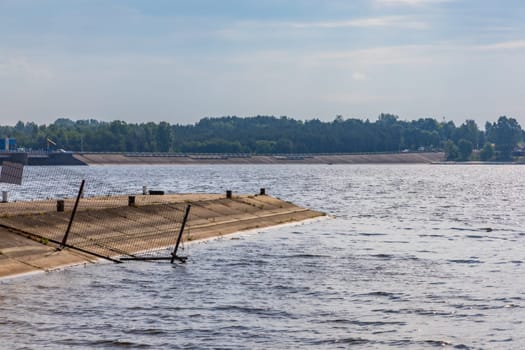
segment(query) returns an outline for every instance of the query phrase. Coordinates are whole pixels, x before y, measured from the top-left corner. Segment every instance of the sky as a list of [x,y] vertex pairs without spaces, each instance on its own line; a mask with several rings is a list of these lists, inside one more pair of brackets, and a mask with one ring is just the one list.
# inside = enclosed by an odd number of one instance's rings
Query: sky
[[515,118],[525,127],[525,1],[518,0],[179,0],[0,0],[0,125],[14,125],[18,120],[49,124],[58,118],[116,120],[136,123],[145,122],[194,123],[203,117],[273,115],[305,120],[316,118],[329,122],[337,116],[375,120],[380,113],[392,113],[404,120],[428,117],[461,123],[468,119],[474,119],[480,127],[502,115]]

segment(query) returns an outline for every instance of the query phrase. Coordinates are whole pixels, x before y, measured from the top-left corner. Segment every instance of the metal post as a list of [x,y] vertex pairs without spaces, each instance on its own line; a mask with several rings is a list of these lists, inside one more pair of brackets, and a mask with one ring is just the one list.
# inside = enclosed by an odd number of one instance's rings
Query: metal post
[[78,207],[79,201],[82,195],[85,183],[85,180],[82,180],[80,187],[71,216],[69,223],[62,241],[61,244],[60,249],[64,248],[66,245],[68,236],[73,223],[76,212]]
[[191,204],[188,204],[184,215],[183,221],[182,221],[179,233],[174,251],[172,253],[171,263],[173,263],[175,259],[177,259],[182,262],[185,262],[186,258],[184,257],[178,257],[176,254],[181,241],[182,234],[183,234],[186,223],[189,216],[190,211],[191,207]]

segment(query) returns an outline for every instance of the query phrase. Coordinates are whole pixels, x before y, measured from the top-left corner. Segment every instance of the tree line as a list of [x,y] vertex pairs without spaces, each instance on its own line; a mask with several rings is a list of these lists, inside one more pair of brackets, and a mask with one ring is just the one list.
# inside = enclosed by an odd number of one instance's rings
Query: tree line
[[448,160],[510,160],[517,144],[524,139],[524,133],[516,119],[502,116],[495,122],[485,124],[485,130],[481,130],[474,120],[467,120],[459,126],[452,121],[438,121],[433,118],[422,118],[410,121],[404,121],[394,114],[381,114],[375,121],[338,117],[332,121],[326,122],[315,119],[305,121],[273,116],[204,118],[194,124],[184,125],[164,122],[130,123],[118,120],[107,122],[91,119],[74,121],[66,118],[60,118],[48,125],[38,125],[33,122],[19,122],[14,126],[0,126],[0,137],[16,138],[18,147],[30,150],[62,149],[72,151],[95,152],[155,152],[280,154],[301,153],[340,153],[426,151],[445,151]]

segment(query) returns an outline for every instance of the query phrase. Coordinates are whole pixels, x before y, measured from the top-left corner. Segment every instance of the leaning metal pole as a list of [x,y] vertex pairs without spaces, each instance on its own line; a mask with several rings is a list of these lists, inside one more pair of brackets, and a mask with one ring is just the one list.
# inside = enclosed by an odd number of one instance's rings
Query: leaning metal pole
[[191,204],[188,204],[184,215],[183,221],[182,221],[179,233],[174,251],[172,252],[171,263],[174,263],[175,258],[176,259],[182,262],[186,262],[186,257],[181,257],[177,256],[177,251],[181,241],[182,236],[187,220],[188,219],[191,207]]
[[80,198],[81,198],[84,189],[85,181],[86,180],[82,180],[76,200],[71,215],[70,220],[59,249],[63,249],[67,244],[67,239],[71,229],[77,210]]

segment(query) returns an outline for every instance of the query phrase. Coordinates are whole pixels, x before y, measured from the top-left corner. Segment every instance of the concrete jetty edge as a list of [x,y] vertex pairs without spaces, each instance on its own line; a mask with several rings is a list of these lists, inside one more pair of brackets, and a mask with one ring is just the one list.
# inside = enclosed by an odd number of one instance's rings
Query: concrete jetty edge
[[[116,196],[109,202],[107,197],[89,198],[79,209],[76,217],[91,228],[98,227],[91,234],[90,238],[94,240],[103,237],[121,237],[117,248],[135,249],[133,253],[143,250],[165,249],[171,246],[155,239],[130,248],[130,242],[142,233],[142,228],[156,229],[153,223],[159,222],[159,230],[164,229],[162,223],[166,221],[166,209],[173,210],[191,204],[192,208],[183,240],[186,244],[225,237],[235,233],[255,231],[267,228],[303,222],[327,217],[324,213],[304,208],[268,195],[237,195],[227,198],[221,194],[170,194],[160,196],[138,195],[137,204],[130,208],[127,202],[127,196]],[[36,273],[101,262],[101,258],[68,248],[58,250],[58,244],[41,238],[53,230],[58,231],[64,230],[73,205],[73,199],[69,199],[64,201],[66,210],[62,213],[56,213],[56,201],[47,200],[41,201],[0,203],[0,280],[15,277],[26,276]],[[118,249],[107,254],[113,258],[118,258]],[[102,224],[102,219],[107,219],[106,223]]]

